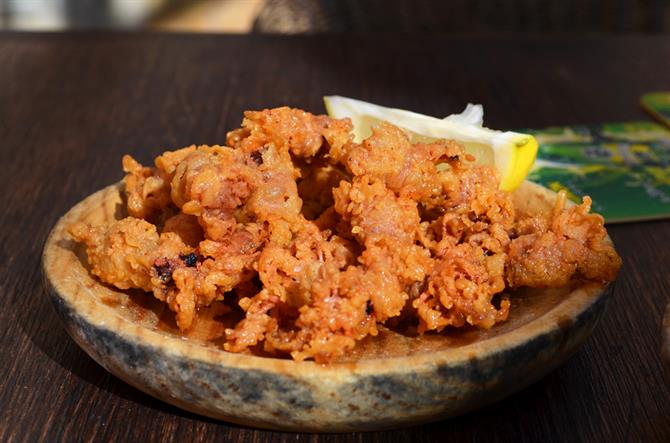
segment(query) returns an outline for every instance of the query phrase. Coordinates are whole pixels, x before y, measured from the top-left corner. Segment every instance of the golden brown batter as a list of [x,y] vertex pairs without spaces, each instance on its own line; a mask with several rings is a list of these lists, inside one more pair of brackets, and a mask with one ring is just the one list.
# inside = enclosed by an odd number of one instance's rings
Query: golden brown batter
[[139,288],[151,292],[174,311],[179,329],[188,330],[201,308],[221,299],[244,310],[245,317],[226,333],[225,349],[238,353],[261,345],[264,352],[327,362],[349,351],[361,338],[377,334],[377,325],[402,319],[415,319],[419,332],[471,325],[486,329],[507,318],[511,302],[505,294],[494,304],[492,298],[507,288],[563,286],[572,278],[612,282],[622,261],[607,241],[602,216],[589,214],[590,200],[587,196],[581,206],[565,208],[565,196],[560,193],[553,213],[530,219],[516,219],[510,195],[498,189],[499,178],[494,168],[475,165],[459,144],[449,141],[412,145],[403,131],[387,123],[381,124],[360,144],[352,142],[351,123],[284,107],[245,114],[241,128],[228,133],[227,146],[193,146],[158,156],[153,168],[143,166],[127,155],[123,160],[129,217],[103,226],[74,225],[70,230],[75,239],[86,244],[92,272],[105,282],[122,289]]

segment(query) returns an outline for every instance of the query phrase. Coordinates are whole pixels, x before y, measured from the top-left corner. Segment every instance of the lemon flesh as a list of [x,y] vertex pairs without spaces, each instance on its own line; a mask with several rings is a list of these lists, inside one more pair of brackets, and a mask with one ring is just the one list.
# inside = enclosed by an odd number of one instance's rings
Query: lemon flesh
[[351,118],[354,128],[354,139],[358,142],[370,136],[372,127],[384,120],[409,132],[413,143],[422,142],[429,142],[441,139],[454,140],[463,145],[466,151],[474,156],[477,164],[490,165],[496,168],[501,177],[500,190],[513,191],[523,182],[536,158],[538,147],[536,139],[531,135],[512,132],[505,132],[488,129],[482,126],[482,110],[480,105],[469,105],[464,112],[441,119],[405,110],[385,107],[341,96],[325,96],[324,101],[328,116],[335,118]]

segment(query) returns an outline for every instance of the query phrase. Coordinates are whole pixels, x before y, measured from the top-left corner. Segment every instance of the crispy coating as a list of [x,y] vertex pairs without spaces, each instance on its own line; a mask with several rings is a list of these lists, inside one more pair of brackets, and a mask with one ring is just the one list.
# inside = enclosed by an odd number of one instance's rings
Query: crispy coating
[[71,234],[76,241],[86,243],[88,260],[92,267],[91,272],[106,282],[121,289],[138,288],[148,291],[152,290],[151,282],[153,265],[156,257],[154,253],[158,248],[160,237],[154,225],[144,220],[132,217],[128,217],[122,220],[105,225],[93,227],[80,223],[73,225],[70,229]]
[[245,111],[241,130],[235,130],[228,134],[227,143],[245,152],[255,152],[261,147],[267,149],[269,144],[281,151],[288,151],[297,157],[314,157],[326,141],[330,149],[338,151],[352,140],[351,132],[352,128],[351,122],[347,119],[339,120],[331,119],[326,116],[316,116],[302,110],[285,107],[261,111]]
[[[388,123],[384,122],[372,130],[372,135],[360,144],[348,144],[339,159],[354,176],[366,176],[382,181],[388,189],[402,196],[431,207],[438,205],[443,200],[447,176],[439,173],[438,164],[443,164],[451,158],[456,158],[463,153],[462,148],[454,143],[445,141],[429,144],[411,144],[406,134],[398,128]],[[331,147],[331,152],[337,151]]]
[[155,160],[155,168],[144,167],[131,157],[127,155],[122,158],[123,169],[126,174],[124,181],[127,197],[127,204],[128,214],[133,217],[152,221],[157,219],[161,212],[171,204],[170,195],[170,183],[177,165],[187,156],[195,150],[195,145],[172,152],[166,152]]
[[621,259],[606,240],[606,233],[601,215],[589,213],[592,200],[588,197],[584,197],[582,205],[565,208],[566,192],[560,191],[551,218],[548,222],[538,217],[520,223],[524,233],[512,241],[509,248],[509,259],[507,273],[507,281],[511,287],[525,286],[538,287],[556,287],[566,285],[571,278],[579,276],[589,280],[608,282],[614,279],[621,264]]
[[401,317],[413,319],[420,333],[469,326],[487,328],[507,319],[513,297],[505,288],[562,286],[574,278],[599,281],[613,281],[622,262],[607,239],[602,217],[590,213],[590,200],[587,196],[581,206],[565,208],[565,194],[560,194],[552,214],[530,218],[517,218],[510,195],[498,189],[500,179],[493,168],[474,165],[472,157],[453,141],[412,144],[403,130],[382,122],[363,143],[353,143],[351,123],[285,107],[245,113],[241,128],[228,133],[225,146],[192,146],[157,156],[154,167],[144,167],[128,155],[122,159],[129,217],[102,226],[72,225],[72,238],[85,244],[92,274],[121,289],[138,288],[150,292],[175,312],[179,328],[187,331],[197,319],[198,310],[220,300],[240,310],[244,318],[227,331],[224,348],[232,352],[252,352],[261,348],[265,353],[329,362],[342,356],[368,335],[376,335],[380,324],[388,326]]
[[427,280],[426,290],[412,303],[421,320],[419,328],[420,332],[427,330],[441,330],[447,326],[461,327],[469,324],[484,328],[490,328],[497,322],[506,320],[510,304],[508,299],[503,299],[499,309],[492,304],[492,297],[504,289],[504,272],[505,254],[495,254],[487,256],[482,248],[466,243],[462,243],[450,249],[436,262],[434,270]]

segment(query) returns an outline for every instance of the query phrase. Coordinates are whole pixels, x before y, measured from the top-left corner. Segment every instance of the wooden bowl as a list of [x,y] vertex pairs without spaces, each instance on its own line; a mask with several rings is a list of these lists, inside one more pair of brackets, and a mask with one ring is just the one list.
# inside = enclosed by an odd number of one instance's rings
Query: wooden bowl
[[[509,320],[486,331],[471,329],[419,336],[383,330],[378,337],[366,339],[344,360],[324,367],[315,363],[224,352],[222,348],[224,321],[212,310],[204,310],[188,336],[181,335],[175,325],[173,315],[151,295],[138,291],[122,291],[102,283],[90,275],[84,248],[70,239],[66,229],[74,222],[81,220],[94,224],[125,216],[120,184],[96,192],[78,204],[59,220],[47,240],[43,255],[43,270],[46,287],[58,314],[72,338],[98,363],[124,381],[159,399],[195,413],[253,427],[301,431],[359,431],[397,427],[454,416],[496,401],[534,382],[565,360],[591,333],[603,311],[606,299],[604,286],[596,283],[575,283],[565,288],[521,290],[513,295]],[[555,193],[527,181],[513,194],[518,212],[550,211],[553,206]]]

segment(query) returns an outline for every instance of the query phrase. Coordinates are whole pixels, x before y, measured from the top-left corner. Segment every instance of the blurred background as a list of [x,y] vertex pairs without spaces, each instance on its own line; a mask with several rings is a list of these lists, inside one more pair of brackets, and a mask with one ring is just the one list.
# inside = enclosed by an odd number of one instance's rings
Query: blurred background
[[501,32],[574,33],[668,33],[670,29],[670,0],[388,0],[0,0],[0,30],[39,31],[84,30],[135,30],[142,29],[162,31],[222,33],[275,33],[394,32],[484,33]]

